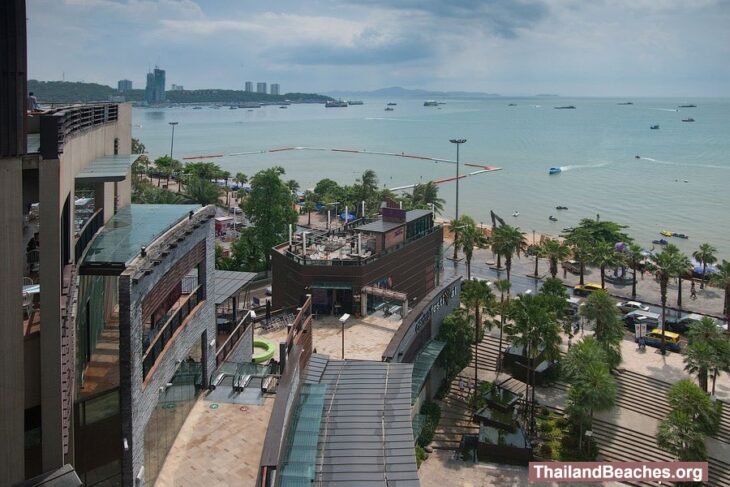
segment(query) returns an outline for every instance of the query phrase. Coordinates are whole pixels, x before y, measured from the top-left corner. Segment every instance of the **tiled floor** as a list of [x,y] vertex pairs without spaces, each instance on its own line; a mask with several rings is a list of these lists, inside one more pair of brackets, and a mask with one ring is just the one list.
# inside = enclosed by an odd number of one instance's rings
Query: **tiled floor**
[[107,323],[99,338],[96,348],[87,367],[85,372],[83,385],[80,391],[79,398],[81,400],[99,391],[105,391],[119,386],[119,326],[118,321],[114,320]]

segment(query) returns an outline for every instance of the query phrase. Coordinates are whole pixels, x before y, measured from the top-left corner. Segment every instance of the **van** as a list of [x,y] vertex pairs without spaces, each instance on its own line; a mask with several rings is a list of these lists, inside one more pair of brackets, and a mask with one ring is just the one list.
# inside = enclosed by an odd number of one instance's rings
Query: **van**
[[676,317],[678,316],[668,317],[665,321],[665,327],[674,332],[683,334],[687,332],[689,328],[689,326],[693,324],[702,320],[703,316],[695,313],[691,313],[684,316]]
[[648,326],[658,326],[660,319],[660,314],[641,310],[637,310],[626,314],[623,318],[623,320],[628,327],[634,327],[632,326],[639,322],[647,323]]
[[[680,345],[679,341],[680,335],[674,332],[666,331],[664,333],[666,349],[676,352],[680,352]],[[662,330],[659,328],[655,328],[645,336],[645,344],[659,348],[660,348],[662,339]],[[636,338],[637,343],[640,338]]]

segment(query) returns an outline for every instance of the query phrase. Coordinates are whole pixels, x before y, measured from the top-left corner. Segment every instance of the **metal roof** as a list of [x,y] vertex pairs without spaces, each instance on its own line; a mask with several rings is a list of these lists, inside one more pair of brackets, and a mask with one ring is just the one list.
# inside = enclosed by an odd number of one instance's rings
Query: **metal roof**
[[418,487],[419,483],[414,453],[414,443],[411,416],[411,379],[413,368],[412,364],[349,360],[329,360],[326,356],[313,354],[305,372],[304,384],[327,384],[324,403],[322,422],[319,432],[318,453],[315,469],[315,482],[322,486],[343,487]]
[[400,226],[404,226],[404,222],[386,222],[382,220],[377,220],[355,228],[356,231],[360,231],[378,233],[384,233],[389,231]]
[[406,222],[410,222],[423,217],[427,215],[431,215],[433,213],[429,210],[425,209],[415,209],[406,212]]
[[215,304],[218,305],[223,303],[228,299],[240,293],[246,285],[247,285],[256,277],[257,273],[246,272],[214,270],[215,294]]
[[126,177],[129,171],[131,164],[141,155],[137,154],[131,155],[115,155],[103,156],[94,160],[85,168],[78,173],[75,178],[77,182],[89,183],[108,182],[116,182],[123,181]]

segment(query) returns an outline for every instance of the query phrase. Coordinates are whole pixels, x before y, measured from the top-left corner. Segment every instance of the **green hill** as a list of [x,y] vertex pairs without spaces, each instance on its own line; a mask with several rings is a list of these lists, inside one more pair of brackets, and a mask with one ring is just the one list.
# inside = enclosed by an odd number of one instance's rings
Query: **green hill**
[[[167,103],[203,103],[282,102],[286,100],[297,102],[323,102],[333,99],[322,95],[305,93],[289,93],[282,95],[273,95],[247,92],[239,90],[205,89],[201,90],[166,91]],[[116,89],[109,86],[93,83],[56,81],[48,81],[28,80],[28,92],[34,92],[40,103],[65,103],[78,102],[109,101],[111,97],[121,95]],[[136,89],[124,93],[125,101],[144,102],[144,90]]]

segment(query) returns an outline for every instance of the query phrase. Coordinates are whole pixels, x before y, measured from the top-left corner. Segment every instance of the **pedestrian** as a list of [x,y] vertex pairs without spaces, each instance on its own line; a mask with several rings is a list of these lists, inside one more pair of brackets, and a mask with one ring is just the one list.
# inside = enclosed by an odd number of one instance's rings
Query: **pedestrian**
[[696,300],[697,298],[696,288],[695,283],[693,280],[691,283],[690,295],[691,299]]
[[459,380],[459,388],[462,393],[464,390],[464,380],[465,379],[461,378]]
[[39,105],[36,97],[33,92],[29,92],[28,97],[28,110],[32,112],[40,111],[39,110]]

